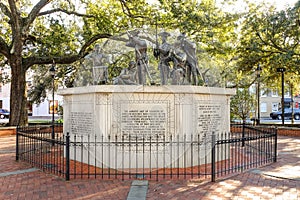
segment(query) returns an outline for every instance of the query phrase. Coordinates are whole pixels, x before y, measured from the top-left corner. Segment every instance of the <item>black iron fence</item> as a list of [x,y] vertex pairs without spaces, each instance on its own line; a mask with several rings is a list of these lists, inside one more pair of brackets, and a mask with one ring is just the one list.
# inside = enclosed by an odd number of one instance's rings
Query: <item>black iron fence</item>
[[[34,166],[46,171],[63,177],[67,180],[78,178],[124,179],[146,179],[150,180],[171,179],[186,179],[190,178],[205,179],[209,178],[214,181],[219,177],[223,177],[235,173],[240,173],[245,170],[258,167],[272,162],[276,162],[277,136],[276,128],[258,127],[240,125],[231,125],[231,132],[219,134],[213,133],[204,135],[196,134],[186,134],[173,136],[157,135],[148,136],[116,135],[97,135],[93,136],[87,135],[75,135],[63,134],[62,126],[56,125],[55,127],[49,126],[18,127],[17,132],[16,159],[28,162]],[[54,128],[55,135],[53,136],[52,128]]]
[[[21,127],[17,127],[16,134],[16,160],[22,160],[29,163],[33,166],[57,175],[66,176],[66,155],[64,151],[64,147],[66,146],[66,138],[63,134],[63,128],[62,124],[55,124],[54,126],[50,125],[40,125]],[[53,136],[53,132],[55,133]]]
[[[212,175],[211,180],[215,181],[216,177],[221,177],[228,174],[239,173],[243,172],[244,170],[256,168],[277,161],[277,128],[273,127],[245,125],[246,124],[231,124],[231,132],[228,134],[221,134],[213,138],[214,147],[212,150]],[[226,154],[230,154],[230,158],[226,160]],[[216,163],[214,159],[220,160],[222,162]]]

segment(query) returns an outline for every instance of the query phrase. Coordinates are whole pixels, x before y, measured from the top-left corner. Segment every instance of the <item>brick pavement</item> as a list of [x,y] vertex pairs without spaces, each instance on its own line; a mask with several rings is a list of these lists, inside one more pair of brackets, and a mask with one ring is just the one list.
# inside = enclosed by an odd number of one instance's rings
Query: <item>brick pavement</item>
[[[190,199],[252,199],[278,199],[289,200],[300,199],[300,137],[292,137],[280,136],[278,142],[278,147],[279,153],[277,162],[261,168],[247,171],[241,174],[219,180],[215,183],[197,180],[183,180],[149,181],[147,199],[157,199],[161,200],[166,199]],[[38,200],[48,199],[126,199],[130,189],[131,181],[107,180],[104,181],[100,179],[94,180],[79,180],[65,181],[61,178],[38,170],[36,171],[0,177],[0,199],[40,199]],[[0,136],[0,174],[32,168],[31,166],[25,163],[15,161],[15,136]]]

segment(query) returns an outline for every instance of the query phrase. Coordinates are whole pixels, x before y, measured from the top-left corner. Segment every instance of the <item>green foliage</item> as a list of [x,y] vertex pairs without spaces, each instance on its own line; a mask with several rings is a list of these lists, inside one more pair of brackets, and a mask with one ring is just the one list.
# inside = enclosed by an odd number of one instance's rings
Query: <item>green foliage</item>
[[[185,33],[197,46],[197,55],[200,68],[210,86],[223,86],[244,88],[254,83],[256,78],[255,70],[259,63],[263,68],[261,80],[267,87],[274,87],[280,82],[276,67],[287,67],[286,77],[292,80],[294,86],[298,84],[300,50],[299,45],[299,9],[300,3],[283,11],[276,11],[271,7],[266,10],[249,3],[249,12],[232,14],[217,7],[214,0],[193,1],[159,0],[152,4],[144,0],[128,1],[120,0],[116,1],[108,0],[81,0],[79,4],[69,1],[60,0],[47,2],[41,11],[37,12],[35,18],[27,27],[23,27],[33,6],[30,0],[12,1],[18,9],[12,14],[19,15],[22,23],[18,24],[21,28],[17,29],[6,9],[9,5],[7,0],[0,2],[0,16],[2,20],[0,24],[0,63],[16,64],[17,60],[12,59],[15,43],[19,49],[17,53],[22,57],[22,61],[18,62],[19,72],[25,73],[29,69],[35,72],[33,87],[29,94],[30,100],[39,103],[46,97],[46,91],[51,89],[51,78],[48,73],[51,64],[55,61],[56,67],[55,86],[63,84],[69,88],[77,84],[87,85],[91,83],[91,69],[83,58],[93,49],[96,43],[103,45],[105,52],[113,57],[113,62],[108,64],[110,80],[118,75],[134,56],[132,51],[125,51],[124,45],[127,40],[126,31],[138,28],[144,30],[145,35],[151,35],[150,39],[154,40],[156,28],[177,33]],[[150,67],[150,72],[157,80],[157,63],[152,54],[151,49],[154,45],[153,41],[149,41]],[[230,4],[234,0],[224,0],[224,2]],[[115,37],[107,40],[110,35]]]
[[[58,1],[52,2],[46,10],[59,9],[63,12],[56,12],[45,15],[41,15],[34,20],[27,34],[30,35],[24,46],[25,51],[23,53],[24,58],[38,57],[40,64],[31,66],[35,71],[37,79],[45,74],[49,69],[49,58],[71,56],[77,54],[82,46],[88,43],[96,34],[103,33],[114,35],[123,34],[128,30],[138,28],[142,28],[149,31],[155,30],[157,24],[160,29],[177,31],[186,33],[197,44],[199,58],[203,59],[200,66],[203,71],[207,70],[214,73],[213,77],[227,67],[227,59],[231,57],[233,46],[231,46],[235,34],[234,30],[236,26],[237,15],[232,15],[223,12],[215,6],[214,1],[188,1],[180,2],[171,0],[165,1],[160,1],[156,4],[148,4],[145,0],[131,1],[119,1],[101,0],[94,1],[86,0],[82,0],[80,6],[68,1]],[[81,79],[89,85],[90,70],[85,71],[82,67],[84,59],[64,65],[63,60],[57,67],[58,72],[57,76],[60,82],[73,86],[72,82],[78,78],[76,73],[83,73]],[[116,61],[109,66],[110,79],[118,75],[121,69],[127,66],[128,61],[127,56],[116,58]],[[42,101],[46,92],[41,90],[49,88],[49,81],[44,81],[43,84],[36,85],[31,94],[37,98],[40,94]],[[28,12],[33,6],[27,1],[22,1],[17,5],[23,8],[22,16],[28,16]],[[2,23],[6,28],[7,41],[9,42],[11,32],[10,31],[9,20],[4,14],[6,21]],[[105,43],[106,39],[99,39],[91,43],[83,54],[86,54],[91,51],[95,43]],[[216,65],[216,59],[205,59],[206,54],[209,57],[219,57]],[[155,72],[157,63],[151,63],[153,73]],[[39,80],[34,80],[35,84],[39,83]],[[221,70],[215,68],[216,66],[220,66]],[[156,33],[152,31],[152,35]]]
[[[254,71],[258,64],[262,65],[263,71],[262,83],[263,81],[267,88],[279,87],[281,81],[280,74],[275,70],[279,67],[283,67],[286,68],[285,76],[289,79],[292,77],[298,77],[299,73],[299,60],[300,56],[299,41],[299,5],[296,4],[296,6],[282,11],[276,11],[271,7],[267,10],[263,10],[258,7],[252,7],[249,13],[245,17],[245,19],[242,25],[241,34],[242,35],[238,49],[238,69],[242,71],[246,74],[250,71]],[[299,82],[295,80],[295,84],[299,84]]]
[[63,120],[64,119],[60,118],[55,121],[55,122],[59,124],[63,124]]
[[250,111],[255,109],[254,104],[255,106],[255,100],[253,94],[252,95],[249,91],[249,89],[243,88],[238,88],[237,91],[236,95],[231,98],[230,109],[232,116],[233,114],[233,118],[243,119],[241,120],[245,121],[248,116],[249,118],[249,115]]

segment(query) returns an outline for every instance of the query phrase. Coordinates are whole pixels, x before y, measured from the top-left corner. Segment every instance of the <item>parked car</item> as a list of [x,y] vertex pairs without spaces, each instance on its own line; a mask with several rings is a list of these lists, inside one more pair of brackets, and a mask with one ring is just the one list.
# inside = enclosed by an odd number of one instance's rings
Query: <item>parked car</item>
[[0,117],[1,119],[8,118],[9,118],[10,112],[6,109],[0,109]]
[[[280,111],[270,113],[270,117],[273,119],[276,119],[281,120],[282,118],[282,110],[278,110]],[[284,111],[284,117],[287,118],[292,118],[292,109],[290,108],[285,108]],[[299,120],[300,118],[300,109],[298,108],[294,108],[293,111],[294,115],[294,119]]]

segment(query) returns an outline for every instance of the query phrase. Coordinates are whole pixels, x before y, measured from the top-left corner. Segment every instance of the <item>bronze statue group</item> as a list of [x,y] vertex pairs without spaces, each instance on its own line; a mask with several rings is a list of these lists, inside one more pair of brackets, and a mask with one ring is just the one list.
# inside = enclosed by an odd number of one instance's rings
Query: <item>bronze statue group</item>
[[[160,85],[165,85],[169,84],[174,85],[199,85],[199,76],[202,80],[202,76],[199,69],[196,54],[196,44],[188,40],[184,34],[179,35],[173,45],[166,40],[171,36],[169,32],[162,32],[158,34],[162,42],[159,44],[157,38],[155,47],[153,50],[154,57],[158,60],[158,67],[160,74]],[[122,85],[147,85],[147,77],[148,77],[150,84],[154,84],[154,82],[149,71],[149,58],[147,52],[148,49],[146,40],[140,37],[139,36],[140,30],[135,30],[127,33],[128,37],[127,47],[134,48],[135,54],[135,61],[130,61],[128,67],[123,69],[119,75],[113,79],[113,84]],[[100,63],[100,61],[104,56],[98,57],[92,54],[99,53],[99,47],[95,46],[94,52],[85,57],[93,60],[94,69],[98,71],[98,75],[94,75],[93,79],[102,84],[106,84],[108,79],[107,68]]]

